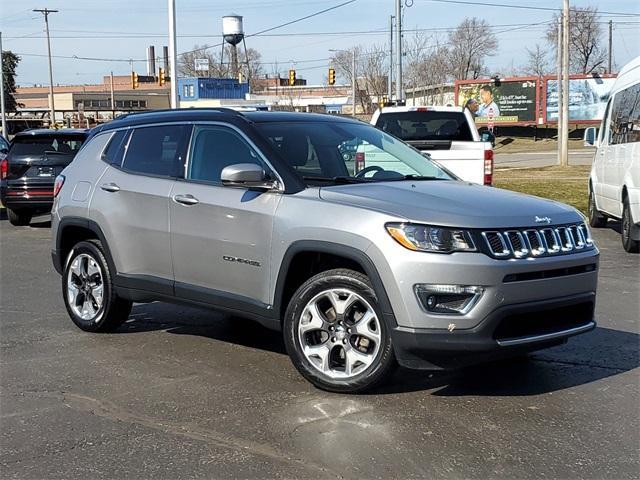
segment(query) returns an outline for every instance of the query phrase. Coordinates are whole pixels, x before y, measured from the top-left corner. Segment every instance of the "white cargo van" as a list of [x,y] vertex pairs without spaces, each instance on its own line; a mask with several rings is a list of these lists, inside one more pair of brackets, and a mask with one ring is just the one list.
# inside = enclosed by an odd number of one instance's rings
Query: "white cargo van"
[[[493,172],[493,136],[487,132],[484,136],[479,134],[470,111],[462,107],[432,106],[390,106],[377,110],[371,120],[371,124],[408,143],[445,167],[463,180],[484,185],[491,185]],[[365,162],[367,166],[374,165],[381,160],[365,151],[366,157]]]
[[590,175],[589,186],[589,220],[592,227],[605,227],[608,218],[621,219],[622,242],[626,251],[636,253],[640,252],[640,57],[637,57],[621,70],[612,89],[600,129],[592,127],[585,130],[584,144],[597,147]]

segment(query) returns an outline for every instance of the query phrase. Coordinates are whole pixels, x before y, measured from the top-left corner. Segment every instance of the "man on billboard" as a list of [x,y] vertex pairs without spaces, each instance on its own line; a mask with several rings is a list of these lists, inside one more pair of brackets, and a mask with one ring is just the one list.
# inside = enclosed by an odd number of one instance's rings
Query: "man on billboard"
[[480,105],[478,101],[477,100],[473,98],[469,98],[465,104],[465,108],[466,108],[471,112],[473,119],[477,116]]
[[477,111],[477,117],[496,117],[500,116],[500,111],[497,105],[494,100],[492,87],[489,85],[483,85],[480,90],[481,104]]

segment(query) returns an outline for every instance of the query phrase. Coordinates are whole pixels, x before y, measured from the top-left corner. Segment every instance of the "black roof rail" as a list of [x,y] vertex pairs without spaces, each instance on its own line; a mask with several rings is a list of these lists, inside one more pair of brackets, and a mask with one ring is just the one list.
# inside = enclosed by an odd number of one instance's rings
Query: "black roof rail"
[[121,114],[114,118],[114,120],[119,120],[132,117],[133,116],[148,114],[154,114],[170,112],[193,112],[194,110],[201,111],[208,111],[218,113],[223,113],[234,114],[238,116],[242,116],[242,112],[238,111],[234,109],[223,107],[213,107],[199,108],[189,107],[191,108],[164,109],[148,110],[136,112],[132,112]]

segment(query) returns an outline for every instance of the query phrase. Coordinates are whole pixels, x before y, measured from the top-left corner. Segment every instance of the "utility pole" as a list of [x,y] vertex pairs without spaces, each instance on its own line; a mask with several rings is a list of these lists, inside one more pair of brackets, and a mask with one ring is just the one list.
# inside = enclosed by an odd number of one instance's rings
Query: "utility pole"
[[612,36],[613,24],[612,20],[609,20],[608,25],[609,23],[608,34],[608,69],[607,73],[611,74],[612,72],[612,59],[613,55],[612,48]]
[[113,73],[111,70],[110,75],[110,100],[112,112],[112,121],[115,117],[115,110],[114,89],[114,80]]
[[0,106],[2,129],[2,136],[7,139],[6,111],[5,110],[4,87],[4,72],[3,68],[2,47],[2,34],[0,31]]
[[356,51],[355,46],[352,51],[352,85],[353,107],[353,112],[352,114],[355,118],[356,114],[356,108],[357,104],[356,100],[357,88],[357,74]]
[[402,87],[403,83],[402,60],[402,4],[403,0],[396,0],[396,55],[397,59],[396,66],[397,69],[396,74],[396,101],[403,101],[403,91]]
[[562,159],[561,138],[563,137],[562,122],[562,105],[563,101],[562,98],[563,94],[562,85],[562,68],[563,50],[562,46],[563,30],[563,14],[560,14],[558,18],[557,43],[556,47],[557,49],[557,152],[558,156],[557,161],[558,165],[562,165]]
[[55,109],[54,94],[53,85],[52,62],[50,40],[49,28],[48,21],[48,15],[52,13],[57,13],[59,10],[50,10],[46,8],[44,9],[33,9],[34,12],[42,13],[44,17],[45,22],[45,26],[47,41],[48,58],[49,74],[49,79],[50,87],[49,91],[50,99],[50,128],[55,127]]
[[176,40],[176,30],[175,7],[175,0],[168,0],[168,16],[169,38],[169,56],[170,82],[170,104],[172,109],[178,108],[177,72],[176,63],[177,65]]
[[391,15],[389,25],[389,60],[388,83],[388,101],[391,102],[393,95],[393,72],[394,68],[393,57],[393,27],[394,17],[395,16]]
[[569,0],[564,0],[563,5],[563,44],[562,73],[563,77],[562,116],[562,127],[561,166],[568,167],[568,147],[569,125],[569,99],[570,95],[569,84],[569,40],[570,18],[570,13]]

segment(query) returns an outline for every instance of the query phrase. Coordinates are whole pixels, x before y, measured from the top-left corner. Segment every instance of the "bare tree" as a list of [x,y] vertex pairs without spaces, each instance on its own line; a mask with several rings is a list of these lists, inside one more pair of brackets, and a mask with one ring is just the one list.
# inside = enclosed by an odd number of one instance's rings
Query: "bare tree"
[[[214,52],[210,46],[206,45],[194,45],[191,51],[181,53],[178,57],[178,75],[188,77],[204,76],[217,77],[222,76],[223,70],[222,66],[220,64],[220,56]],[[209,69],[205,76],[202,70],[195,70],[195,63],[196,59],[205,59],[209,61]]]
[[478,78],[484,69],[484,61],[487,56],[492,56],[496,54],[498,43],[487,21],[481,19],[475,18],[465,18],[459,26],[449,34],[449,60],[452,74],[456,79],[461,80],[472,78]]
[[526,75],[531,75],[540,77],[549,74],[551,70],[550,65],[546,50],[538,44],[536,44],[534,49],[529,49],[527,46],[526,49],[528,60],[527,64],[523,68],[523,73]]
[[[595,72],[605,65],[606,53],[602,45],[603,39],[602,25],[598,22],[598,12],[597,7],[571,7],[569,17],[569,63],[571,72],[587,74]],[[547,31],[547,39],[553,48],[557,48],[557,33],[558,14],[550,24]]]
[[[207,45],[195,45],[191,51],[180,54],[178,58],[178,69],[179,75],[188,77],[203,76],[225,78],[231,75],[230,61],[231,55],[230,46],[225,46],[224,59],[220,58],[221,52]],[[238,56],[239,70],[243,78],[251,78],[252,86],[256,79],[265,72],[261,61],[261,54],[256,50],[249,47],[246,51],[242,48],[238,47]],[[195,59],[205,59],[209,61],[209,68],[207,72],[199,71],[195,70]]]
[[404,81],[407,86],[415,90],[418,86],[423,86],[429,83],[429,69],[427,63],[428,61],[431,38],[420,31],[417,31],[406,40],[403,46],[403,50],[405,54],[404,60],[405,64]]
[[[387,53],[384,46],[374,45],[366,49],[358,45],[350,50],[343,50],[336,52],[330,62],[336,70],[337,75],[351,84],[354,73],[356,77],[356,99],[354,103],[359,103],[365,113],[370,113],[373,109],[374,98],[379,99],[386,94],[387,86]],[[356,57],[356,72],[353,72],[353,54],[354,48]]]

